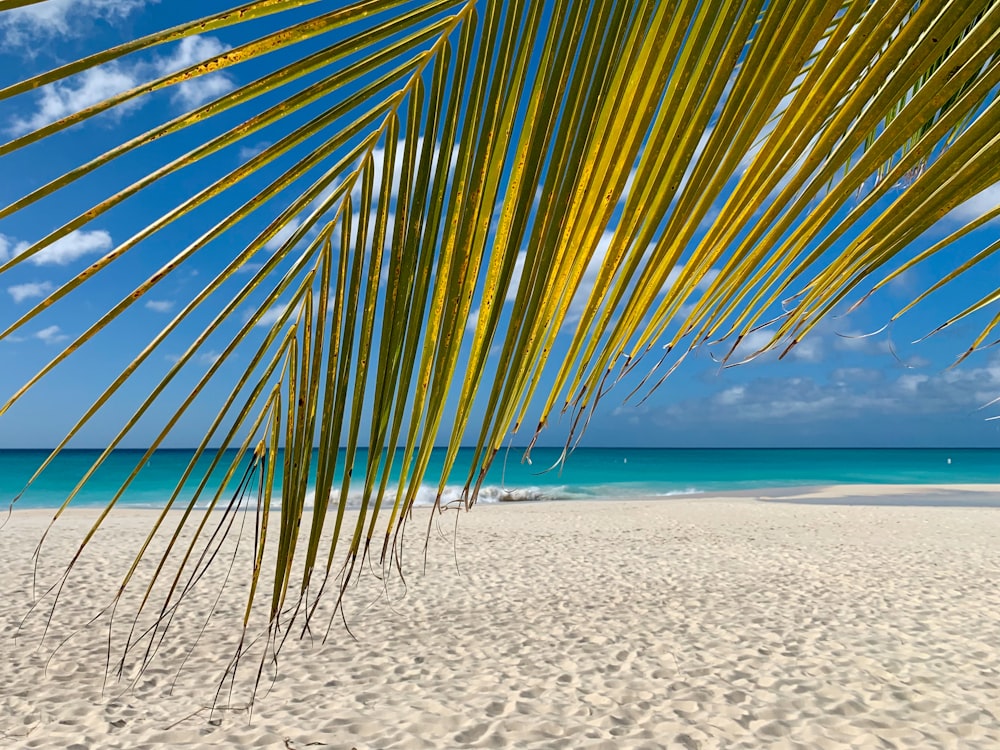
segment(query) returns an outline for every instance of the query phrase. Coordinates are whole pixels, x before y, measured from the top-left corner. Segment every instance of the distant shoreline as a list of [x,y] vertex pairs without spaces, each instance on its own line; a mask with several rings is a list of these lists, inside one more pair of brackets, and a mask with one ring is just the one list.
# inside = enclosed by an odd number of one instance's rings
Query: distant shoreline
[[[576,504],[591,506],[603,504],[618,506],[633,504],[665,504],[687,502],[753,502],[763,504],[844,506],[870,506],[964,508],[1000,508],[1000,483],[922,484],[843,484],[786,486],[656,495],[613,495],[584,498],[519,498],[477,503],[472,510],[482,507],[539,505],[557,504],[562,506]],[[14,513],[51,515],[58,505],[21,507],[15,504]],[[159,513],[163,507],[157,507],[120,503],[116,512]],[[71,503],[65,513],[91,514],[105,506],[100,505]],[[177,512],[185,506],[178,501],[170,512]],[[253,513],[254,507],[244,509]],[[416,507],[427,509],[426,505]]]

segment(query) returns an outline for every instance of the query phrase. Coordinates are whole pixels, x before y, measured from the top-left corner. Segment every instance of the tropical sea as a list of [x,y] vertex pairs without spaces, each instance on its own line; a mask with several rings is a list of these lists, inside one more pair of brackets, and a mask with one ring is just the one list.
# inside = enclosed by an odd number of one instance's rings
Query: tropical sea
[[[672,496],[740,490],[845,484],[939,484],[1000,483],[1000,449],[860,449],[578,448],[559,468],[560,448],[534,448],[531,463],[522,462],[523,451],[515,449],[499,456],[483,485],[478,502],[511,500],[624,499],[641,496]],[[101,453],[96,450],[71,450],[62,452],[15,504],[19,508],[58,508]],[[194,453],[188,450],[160,450],[154,453],[121,499],[120,504],[143,507],[163,507]],[[72,501],[72,507],[102,506],[112,497],[143,456],[142,450],[115,450]],[[0,503],[14,499],[49,453],[45,450],[0,450]],[[416,502],[431,505],[445,454],[444,449],[436,449]],[[473,451],[462,448],[442,500],[457,501]],[[185,504],[194,497],[198,482],[212,460],[206,454],[177,498]],[[362,493],[361,478],[366,457],[363,450],[356,461],[349,505],[357,504]],[[206,506],[220,485],[223,472],[218,470],[195,503]],[[244,471],[242,465],[221,497],[224,503],[230,499]],[[387,486],[395,489],[402,454],[396,456]],[[337,488],[344,464],[341,452],[337,473]],[[225,456],[227,464],[237,455],[232,451]]]

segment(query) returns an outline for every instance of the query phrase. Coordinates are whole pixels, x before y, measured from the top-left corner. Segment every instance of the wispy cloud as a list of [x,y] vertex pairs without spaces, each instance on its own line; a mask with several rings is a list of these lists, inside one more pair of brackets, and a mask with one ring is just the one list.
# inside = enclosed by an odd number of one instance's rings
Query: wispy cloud
[[265,311],[255,324],[255,327],[269,328],[275,325],[285,312],[288,306],[284,304],[279,304],[272,307]]
[[57,325],[53,325],[39,331],[34,334],[35,338],[40,340],[47,344],[51,345],[56,344],[67,339],[69,337],[61,332],[61,327]]
[[33,282],[14,285],[7,288],[7,291],[13,299],[15,303],[19,303],[29,299],[42,297],[49,293],[53,289],[53,285],[47,281],[41,282]]
[[[864,367],[836,368],[825,376],[761,377],[727,387],[710,396],[687,399],[667,406],[638,408],[627,406],[615,410],[619,416],[649,420],[658,425],[715,424],[745,423],[759,425],[806,425],[818,422],[843,422],[922,414],[973,414],[1000,395],[1000,357],[995,357],[980,366],[933,372],[917,372],[910,370],[895,373]],[[984,418],[990,414],[988,410],[981,412]]]
[[[269,328],[274,326],[285,313],[288,308],[288,304],[284,303],[278,303],[265,310],[260,319],[255,322],[254,327],[263,328]],[[286,324],[294,323],[302,309],[302,300],[293,307],[287,319]],[[312,308],[313,315],[316,315],[319,308],[319,299],[314,297]],[[252,314],[248,312],[243,320],[249,320]]]
[[238,157],[241,162],[247,161],[257,155],[261,153],[269,147],[271,143],[267,141],[262,141],[255,144],[241,147],[238,153]]
[[[216,363],[222,356],[221,352],[213,350],[209,350],[193,357],[189,362],[199,363],[207,367]],[[172,354],[167,354],[164,359],[171,364],[175,364],[180,361],[180,355]]]
[[[134,62],[111,62],[83,72],[64,81],[56,82],[43,87],[38,91],[35,109],[26,116],[15,117],[9,123],[9,130],[14,136],[29,132],[98,103],[110,97],[152,80],[188,67],[227,51],[230,47],[214,37],[193,36],[181,40],[168,54]],[[173,101],[180,109],[190,109],[233,88],[236,84],[228,74],[219,72],[185,81],[173,88]],[[142,101],[133,101],[116,108],[110,115],[117,118],[141,105]]]
[[171,311],[176,303],[172,300],[149,300],[145,302],[145,307],[150,310],[159,313],[167,313]]
[[[761,360],[772,361],[787,348],[787,341],[778,342],[765,352],[760,352],[766,347],[771,346],[774,332],[767,329],[759,329],[749,333],[741,340],[739,345],[729,357],[727,361],[731,363],[738,363],[753,357],[756,361],[758,353]],[[817,334],[813,334],[804,338],[787,353],[786,357],[806,363],[817,363],[823,360],[825,346],[823,337]],[[728,346],[723,341],[724,350],[721,346],[716,356],[720,358],[729,351]]]

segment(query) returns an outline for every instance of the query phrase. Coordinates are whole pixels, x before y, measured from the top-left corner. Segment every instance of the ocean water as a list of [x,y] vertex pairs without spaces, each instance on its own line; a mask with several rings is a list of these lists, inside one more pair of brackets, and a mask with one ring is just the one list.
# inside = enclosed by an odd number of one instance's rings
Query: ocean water
[[[620,498],[652,495],[666,497],[703,492],[853,483],[887,484],[1000,483],[1000,449],[720,449],[578,448],[561,467],[553,468],[562,453],[558,448],[535,448],[531,464],[522,462],[522,450],[499,455],[483,486],[478,502],[495,502],[507,499],[535,499],[542,500]],[[60,506],[101,452],[94,450],[65,450],[16,503],[19,508],[52,508]],[[161,450],[152,455],[120,502],[132,506],[163,507],[194,453],[186,450]],[[71,507],[103,506],[115,493],[143,455],[143,451],[115,450],[74,499]],[[10,503],[48,454],[44,450],[0,450],[0,505]],[[458,500],[472,452],[463,448],[443,497],[444,502]],[[417,503],[433,503],[445,450],[436,449]],[[194,495],[197,485],[211,461],[205,456],[178,498],[186,504]],[[362,452],[354,467],[355,484],[348,499],[349,505],[357,505],[363,489],[358,479],[362,477],[365,457]],[[196,502],[203,507],[219,487],[223,473],[216,473]],[[393,463],[388,486],[395,489],[401,453]],[[223,503],[230,497],[243,472],[241,467],[223,495]],[[337,488],[344,461],[342,453],[338,463]],[[227,454],[227,463],[235,457],[234,452]]]

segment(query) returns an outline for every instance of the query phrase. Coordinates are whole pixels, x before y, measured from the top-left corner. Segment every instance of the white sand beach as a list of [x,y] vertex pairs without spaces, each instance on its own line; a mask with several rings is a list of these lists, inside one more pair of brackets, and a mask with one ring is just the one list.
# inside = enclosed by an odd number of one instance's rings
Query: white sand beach
[[[345,614],[353,639],[338,616],[326,641],[289,639],[275,671],[268,666],[251,717],[247,681],[211,712],[216,686],[234,645],[244,604],[242,587],[226,589],[199,644],[184,661],[225,576],[225,560],[202,582],[177,615],[174,630],[147,671],[134,684],[104,680],[108,632],[105,619],[87,628],[87,621],[111,595],[150,521],[150,511],[115,512],[71,578],[42,647],[47,609],[18,626],[30,606],[33,548],[51,513],[17,510],[0,534],[3,576],[0,580],[0,748],[158,748],[163,747],[372,748],[525,747],[548,748],[1000,748],[1000,508],[867,505],[881,497],[908,493],[914,499],[997,492],[998,488],[858,487],[801,492],[808,501],[849,497],[855,505],[799,504],[744,497],[500,504],[445,515],[431,536],[426,573],[420,564],[428,511],[418,510],[409,529],[404,561],[405,585],[392,576],[384,588],[369,572],[347,595]],[[38,580],[53,582],[95,513],[74,510],[59,522],[42,552]],[[256,665],[248,658],[242,674],[249,679]],[[128,624],[124,603],[115,622]],[[57,650],[60,638],[79,632]]]

